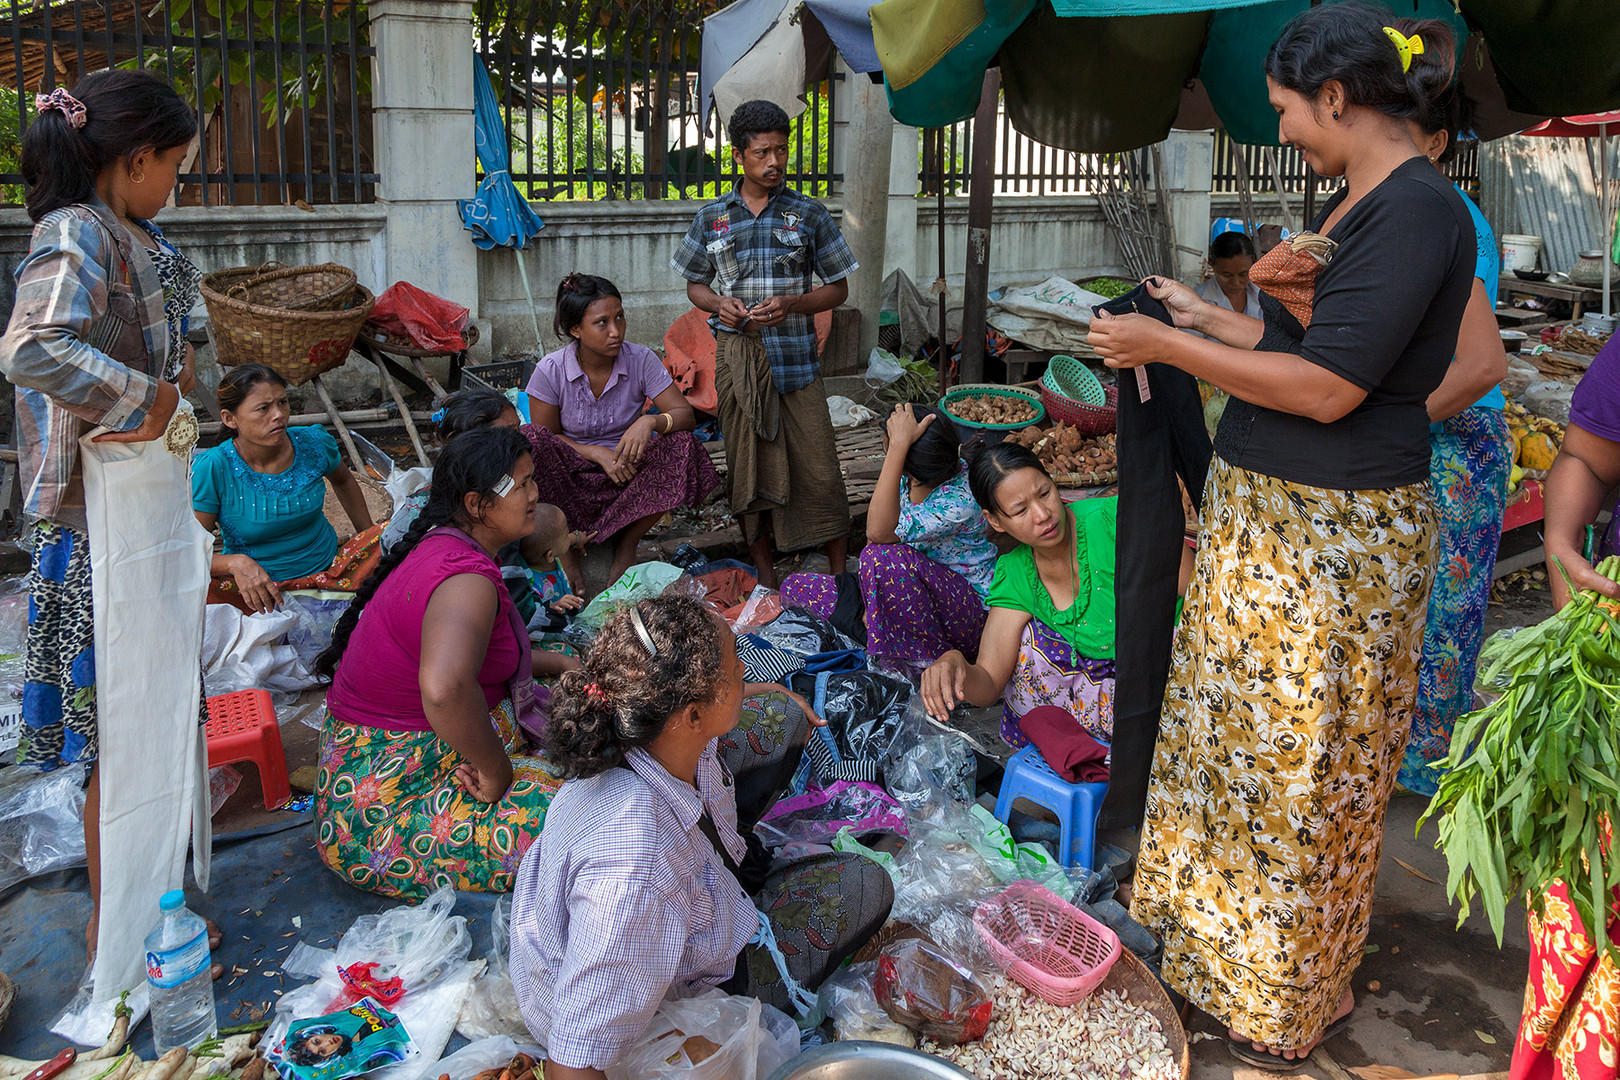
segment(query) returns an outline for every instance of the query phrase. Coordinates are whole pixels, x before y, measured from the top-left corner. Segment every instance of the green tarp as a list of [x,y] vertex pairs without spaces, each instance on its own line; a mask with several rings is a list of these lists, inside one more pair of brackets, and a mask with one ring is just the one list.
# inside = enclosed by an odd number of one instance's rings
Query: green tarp
[[[1081,152],[1113,152],[1150,144],[1166,136],[1190,81],[1198,78],[1226,129],[1241,143],[1275,144],[1276,128],[1262,73],[1264,55],[1286,21],[1310,5],[1307,0],[1009,0],[885,0],[871,9],[875,43],[884,68],[893,116],[909,125],[933,126],[965,120],[976,111],[985,67],[1000,62],[1009,116],[1018,129],[1045,143]],[[1461,63],[1464,92],[1477,103],[1480,133],[1489,137],[1515,130],[1536,118],[1620,108],[1620,0],[1462,0],[1460,17],[1449,0],[1395,0],[1397,14],[1449,20],[1463,40],[1475,33]]]

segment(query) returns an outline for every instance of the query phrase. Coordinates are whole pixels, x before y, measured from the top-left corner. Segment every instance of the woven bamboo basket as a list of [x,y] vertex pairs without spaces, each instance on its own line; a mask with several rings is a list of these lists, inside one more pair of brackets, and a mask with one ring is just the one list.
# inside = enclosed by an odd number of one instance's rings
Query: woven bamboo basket
[[257,267],[228,268],[205,276],[203,285],[215,292],[250,304],[294,310],[321,311],[341,310],[357,285],[353,269],[332,263],[290,267],[271,261]]
[[375,305],[375,296],[362,285],[354,285],[341,311],[303,311],[251,303],[213,291],[205,281],[201,290],[210,317],[211,333],[221,367],[230,367],[248,363],[261,363],[279,373],[291,385],[300,385],[346,361],[361,327]]
[[0,1028],[3,1028],[6,1021],[8,1019],[17,995],[17,988],[11,979],[0,971]]

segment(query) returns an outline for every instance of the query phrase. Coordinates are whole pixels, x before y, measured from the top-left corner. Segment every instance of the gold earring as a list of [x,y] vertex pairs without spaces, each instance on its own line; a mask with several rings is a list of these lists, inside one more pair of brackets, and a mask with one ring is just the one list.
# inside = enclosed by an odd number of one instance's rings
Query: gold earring
[[132,182],[138,185],[145,183],[145,175],[144,172],[139,176],[131,176]]

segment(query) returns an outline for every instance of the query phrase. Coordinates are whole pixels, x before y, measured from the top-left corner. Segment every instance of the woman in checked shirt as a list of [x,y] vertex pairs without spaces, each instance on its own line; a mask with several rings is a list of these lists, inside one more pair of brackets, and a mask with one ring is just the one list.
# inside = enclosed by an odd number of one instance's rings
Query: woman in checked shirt
[[545,735],[549,759],[571,777],[554,798],[543,833],[520,868],[512,917],[511,971],[525,1022],[548,1049],[547,1078],[599,1077],[638,1040],[665,994],[717,986],[791,1011],[885,922],[894,896],[885,870],[860,856],[828,854],[795,861],[755,881],[747,835],[792,776],[815,718],[802,700],[777,685],[745,683],[732,632],[716,614],[688,597],[661,597],[632,606],[600,632],[584,671],[564,675]]

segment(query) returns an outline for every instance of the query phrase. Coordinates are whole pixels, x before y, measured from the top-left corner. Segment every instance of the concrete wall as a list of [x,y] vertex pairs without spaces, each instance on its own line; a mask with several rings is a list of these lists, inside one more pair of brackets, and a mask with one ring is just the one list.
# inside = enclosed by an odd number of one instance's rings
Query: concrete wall
[[[359,282],[376,291],[385,286],[385,211],[376,205],[319,206],[308,212],[294,207],[186,207],[165,209],[157,219],[165,234],[205,272],[233,266],[255,265],[276,259],[289,265],[335,262],[355,269]],[[28,250],[32,226],[22,209],[0,210],[0,310],[9,312],[14,293],[14,270]]]
[[[547,226],[523,254],[539,314],[543,352],[559,346],[550,326],[557,282],[570,271],[599,273],[613,280],[625,297],[631,339],[656,347],[665,329],[688,308],[683,281],[668,265],[670,255],[691,222],[699,202],[632,202],[547,204],[538,208]],[[995,205],[991,246],[991,285],[1032,284],[1056,274],[1072,279],[1120,271],[1119,254],[1095,201],[1088,198],[1003,198]],[[531,349],[534,335],[515,253],[499,250],[479,253],[480,313],[493,324],[495,353]],[[938,211],[934,201],[914,200],[916,249],[920,265],[903,268],[924,288],[937,275]],[[965,260],[967,200],[953,199],[946,204],[947,281],[960,294]],[[882,273],[882,268],[863,266],[859,274]],[[836,219],[842,217],[839,203],[828,203]],[[875,322],[876,312],[862,314]]]

